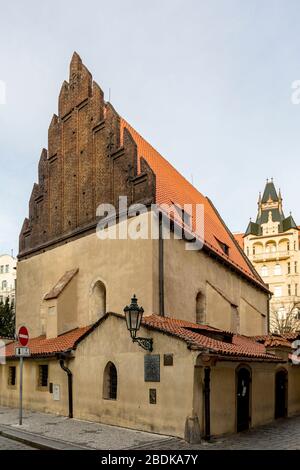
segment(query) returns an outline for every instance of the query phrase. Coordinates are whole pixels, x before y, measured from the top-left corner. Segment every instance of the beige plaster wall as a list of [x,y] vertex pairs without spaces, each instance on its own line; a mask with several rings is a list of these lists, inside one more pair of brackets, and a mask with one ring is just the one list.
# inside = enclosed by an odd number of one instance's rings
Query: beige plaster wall
[[176,318],[182,318],[183,311],[185,318],[194,322],[196,318],[195,309],[196,295],[200,291],[207,297],[206,314],[206,323],[222,329],[231,329],[231,304],[237,306],[240,317],[240,333],[245,334],[266,334],[267,323],[268,295],[247,282],[223,265],[207,255],[204,251],[195,252],[185,250],[185,241],[171,240],[164,240],[165,260],[164,264],[165,274],[165,311]]
[[[192,415],[193,401],[193,382],[194,378],[193,357],[185,343],[167,335],[147,330],[142,328],[139,335],[152,337],[154,341],[154,350],[152,354],[160,354],[160,382],[144,382],[144,357],[147,352],[132,342],[123,320],[115,317],[109,317],[102,326],[94,331],[87,340],[81,343],[76,352],[76,362],[74,366],[74,413],[77,418],[88,419],[147,431],[170,434],[183,437],[186,417]],[[108,400],[102,398],[103,384],[103,374],[106,364],[110,361],[115,364],[118,374],[118,393],[117,400]],[[163,366],[163,354],[172,353],[174,357],[174,366]],[[157,392],[157,404],[149,404],[149,388],[155,388]]]
[[[158,295],[153,282],[154,272],[158,267],[154,266],[155,260],[153,256],[154,246],[157,240],[146,239],[132,240],[117,240],[113,239],[101,240],[94,233],[19,262],[17,267],[18,273],[17,306],[17,324],[25,323],[29,327],[31,337],[41,335],[43,318],[47,317],[46,307],[43,301],[44,296],[58,281],[65,272],[78,267],[79,271],[68,287],[71,296],[66,295],[66,301],[63,306],[58,301],[58,308],[65,308],[67,318],[59,320],[58,330],[65,330],[64,322],[74,324],[72,314],[67,313],[74,307],[76,298],[78,326],[84,326],[95,322],[97,318],[92,317],[89,311],[89,298],[92,287],[97,280],[101,280],[106,286],[106,311],[122,312],[125,305],[129,303],[134,292],[143,305],[146,315],[154,312],[154,297]],[[72,290],[75,282],[77,283],[77,298]],[[145,214],[141,217],[147,218],[149,214]]]
[[[23,405],[25,409],[33,409],[38,411],[56,413],[62,415],[68,415],[68,403],[67,380],[67,375],[60,367],[57,360],[48,358],[39,360],[25,359],[23,371]],[[9,360],[6,365],[0,365],[0,402],[1,406],[6,406],[17,407],[19,404],[19,374],[20,372],[18,360],[14,361]],[[38,366],[43,364],[48,364],[49,368],[49,382],[60,385],[60,400],[56,402],[53,398],[53,394],[49,393],[48,386],[42,389],[38,387]],[[8,370],[11,365],[16,365],[16,386],[8,386]]]

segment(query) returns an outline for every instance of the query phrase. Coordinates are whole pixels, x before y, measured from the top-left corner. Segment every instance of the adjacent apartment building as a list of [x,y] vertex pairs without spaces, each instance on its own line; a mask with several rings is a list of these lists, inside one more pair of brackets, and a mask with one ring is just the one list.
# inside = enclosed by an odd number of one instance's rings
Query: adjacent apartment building
[[16,260],[13,256],[6,254],[2,254],[4,255],[0,255],[0,302],[5,303],[6,299],[9,299],[10,303],[15,302],[16,278]]
[[270,300],[270,329],[282,333],[293,330],[299,330],[300,326],[300,261],[299,238],[299,229],[291,213],[286,217],[283,210],[283,202],[281,191],[277,191],[272,178],[266,184],[263,195],[259,195],[257,216],[255,222],[251,220],[244,234],[237,234],[236,237],[246,254],[273,294]]

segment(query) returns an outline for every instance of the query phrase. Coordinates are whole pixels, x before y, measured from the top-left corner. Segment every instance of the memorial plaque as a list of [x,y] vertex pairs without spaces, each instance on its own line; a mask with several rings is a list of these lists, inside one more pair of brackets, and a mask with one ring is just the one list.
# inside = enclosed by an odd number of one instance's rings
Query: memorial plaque
[[156,389],[149,389],[149,403],[152,404],[156,404],[157,402],[157,393]]
[[173,354],[164,354],[164,366],[173,366]]
[[160,382],[160,355],[145,355],[144,358],[144,380],[147,382]]

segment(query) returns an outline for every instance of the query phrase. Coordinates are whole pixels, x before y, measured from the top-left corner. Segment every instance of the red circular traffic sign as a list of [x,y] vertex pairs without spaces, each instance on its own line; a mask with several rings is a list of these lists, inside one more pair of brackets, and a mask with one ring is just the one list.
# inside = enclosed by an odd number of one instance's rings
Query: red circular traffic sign
[[29,334],[27,329],[25,326],[21,326],[19,329],[18,334],[18,340],[22,347],[23,346],[27,346],[29,339]]

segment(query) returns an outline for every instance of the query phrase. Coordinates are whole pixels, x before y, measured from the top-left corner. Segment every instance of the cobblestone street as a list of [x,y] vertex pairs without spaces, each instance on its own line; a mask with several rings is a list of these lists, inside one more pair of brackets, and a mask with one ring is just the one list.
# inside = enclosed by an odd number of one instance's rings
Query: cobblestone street
[[269,425],[259,427],[242,433],[214,439],[209,443],[204,442],[198,445],[191,445],[180,439],[171,439],[167,441],[154,442],[153,445],[144,446],[140,446],[139,449],[158,450],[300,450],[300,416],[287,419],[279,420]]
[[195,445],[191,445],[181,439],[122,428],[84,421],[74,419],[70,420],[66,418],[49,414],[28,411],[24,411],[24,424],[21,428],[16,424],[18,420],[18,414],[16,409],[0,407],[0,427],[4,432],[14,434],[23,433],[22,437],[28,438],[25,441],[29,446],[4,437],[0,435],[0,449],[30,449],[30,445],[37,439],[58,449],[69,449],[75,446],[87,449],[112,450],[122,449],[145,450],[253,450],[300,450],[300,416],[281,420],[241,433],[213,439],[210,443],[205,442]]

